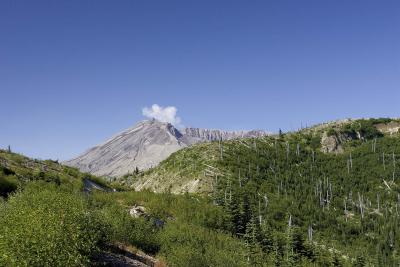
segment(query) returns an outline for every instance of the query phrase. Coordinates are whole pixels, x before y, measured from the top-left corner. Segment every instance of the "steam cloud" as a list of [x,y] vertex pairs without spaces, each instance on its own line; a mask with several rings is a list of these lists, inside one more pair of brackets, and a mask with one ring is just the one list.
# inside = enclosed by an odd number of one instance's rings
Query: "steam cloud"
[[177,127],[182,127],[180,117],[177,116],[177,108],[173,106],[162,107],[157,104],[154,104],[150,107],[152,108],[146,107],[145,106],[142,110],[142,114],[146,117],[158,120],[158,121],[171,123],[173,125]]

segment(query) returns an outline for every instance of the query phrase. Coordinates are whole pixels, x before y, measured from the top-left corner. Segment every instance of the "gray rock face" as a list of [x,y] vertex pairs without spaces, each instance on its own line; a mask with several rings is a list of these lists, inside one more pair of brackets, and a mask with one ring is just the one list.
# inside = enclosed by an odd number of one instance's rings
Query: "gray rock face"
[[116,135],[104,143],[96,146],[76,158],[64,163],[67,165],[76,167],[85,172],[89,172],[101,176],[121,176],[129,172],[133,172],[136,168],[143,169],[147,169],[156,165],[170,154],[188,145],[183,140],[182,134],[170,124],[160,122],[153,120],[149,121],[142,121],[135,126],[124,131]]
[[326,135],[328,134],[324,133],[321,139],[321,151],[325,153],[330,153],[335,152],[342,153],[343,151],[343,147],[342,147],[340,139],[336,136],[328,136]]
[[337,134],[329,136],[328,137],[327,132],[324,132],[321,139],[321,152],[328,153],[343,153],[344,151],[342,144],[348,141],[353,140],[360,139],[359,137],[346,134]]
[[185,128],[183,131],[184,135],[201,141],[208,141],[225,140],[229,140],[239,138],[259,137],[267,135],[266,134],[266,132],[260,130],[246,131],[229,131],[215,130],[195,128]]
[[391,121],[393,122],[377,124],[376,127],[380,132],[387,134],[394,135],[400,132],[400,122],[396,121]]
[[145,120],[132,127],[116,135],[107,141],[90,149],[78,157],[63,163],[66,165],[76,167],[82,171],[101,176],[111,176],[118,177],[134,171],[136,168],[144,170],[155,166],[174,152],[195,143],[219,140],[224,140],[245,137],[256,137],[268,134],[262,131],[249,131],[229,132],[225,131],[190,128],[183,129],[182,133],[169,123],[164,123],[154,120]]

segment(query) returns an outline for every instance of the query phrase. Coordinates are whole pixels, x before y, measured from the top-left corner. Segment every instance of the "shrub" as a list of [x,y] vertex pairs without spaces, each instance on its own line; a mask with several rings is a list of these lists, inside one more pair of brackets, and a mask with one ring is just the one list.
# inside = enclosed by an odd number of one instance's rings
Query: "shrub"
[[0,212],[0,266],[81,266],[87,263],[91,254],[96,251],[99,243],[104,240],[103,235],[105,231],[96,218],[88,209],[86,200],[81,196],[61,190],[54,185],[41,182],[29,185],[25,190],[10,196],[8,202],[1,207]]
[[336,133],[335,129],[331,128],[329,128],[327,132],[327,136],[335,136],[336,134]]
[[142,218],[137,219],[133,219],[129,214],[127,210],[118,205],[112,205],[103,207],[100,213],[101,217],[105,224],[109,225],[110,229],[110,237],[111,241],[115,241],[127,243],[134,245],[142,250],[151,253],[156,253],[159,249],[159,245],[157,237],[157,231],[150,221],[148,221]]
[[0,174],[0,196],[3,197],[7,197],[10,193],[15,191],[17,189],[18,185],[17,178],[14,176],[5,176]]
[[359,120],[349,124],[345,125],[342,131],[344,133],[351,136],[357,136],[357,134],[360,134],[361,138],[364,139],[369,140],[378,137],[382,137],[383,135],[382,133],[378,131],[374,125],[376,124],[374,120]]
[[224,233],[214,231],[201,227],[179,223],[169,223],[164,230],[160,233],[161,245],[162,243],[161,251],[170,266],[182,267],[191,266],[249,266],[245,259],[245,247],[240,241]]

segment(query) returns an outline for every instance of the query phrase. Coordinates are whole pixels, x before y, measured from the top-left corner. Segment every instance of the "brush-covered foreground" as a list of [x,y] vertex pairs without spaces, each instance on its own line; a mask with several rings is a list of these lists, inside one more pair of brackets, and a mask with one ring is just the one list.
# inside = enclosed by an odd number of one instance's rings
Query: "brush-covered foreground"
[[[246,247],[242,241],[225,230],[228,222],[223,208],[213,205],[209,198],[193,195],[154,194],[148,191],[138,192],[129,191],[108,193],[96,191],[89,194],[83,192],[83,180],[89,177],[93,180],[98,180],[74,169],[62,166],[55,162],[31,160],[18,154],[2,151],[1,157],[6,174],[2,173],[0,180],[15,181],[13,187],[0,187],[5,193],[5,198],[0,199],[0,266],[103,266],[101,255],[113,248],[123,246],[133,253],[141,251],[157,257],[156,266],[247,266]],[[134,219],[128,212],[131,208],[138,205],[146,207],[146,215]],[[26,162],[34,162],[45,169],[44,175],[37,176],[37,166],[26,167]],[[44,178],[50,176],[55,179]]]
[[[210,204],[208,200],[200,197],[187,195],[179,196],[168,194],[156,194],[149,192],[129,192],[84,194],[66,187],[42,182],[33,182],[20,191],[11,195],[0,205],[0,266],[71,266],[102,265],[96,260],[98,254],[112,246],[119,244],[157,256],[159,267],[166,263],[171,266],[246,266],[246,245],[223,230],[227,222],[223,209]],[[148,211],[148,216],[133,219],[128,212],[133,205],[144,205]]]

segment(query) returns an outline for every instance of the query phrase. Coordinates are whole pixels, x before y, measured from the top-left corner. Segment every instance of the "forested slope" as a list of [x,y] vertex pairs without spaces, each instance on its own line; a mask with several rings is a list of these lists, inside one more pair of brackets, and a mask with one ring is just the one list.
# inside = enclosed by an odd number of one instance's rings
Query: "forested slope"
[[[400,139],[398,135],[377,130],[385,124],[392,123],[392,120],[380,119],[378,120],[360,120],[342,124],[338,127],[330,125],[277,136],[214,143],[196,146],[177,152],[155,169],[143,174],[127,177],[133,181],[157,177],[157,181],[169,183],[171,177],[189,178],[203,181],[203,185],[208,185],[207,190],[199,192],[207,193],[215,204],[223,208],[229,220],[226,230],[245,241],[249,250],[249,262],[254,265],[273,262],[288,265],[298,265],[316,262],[320,265],[339,264],[350,265],[358,263],[374,266],[397,266],[400,262],[399,253],[400,169],[398,160],[400,156]],[[342,151],[334,153],[325,153],[321,151],[321,140],[323,135],[328,136],[346,135],[352,137],[345,140]]]

